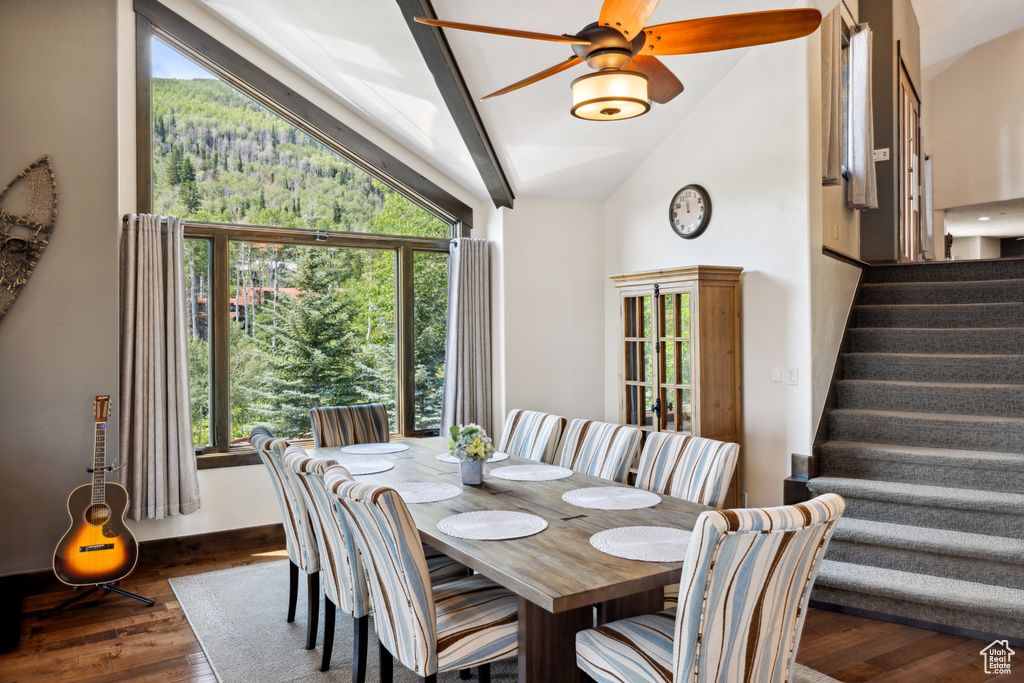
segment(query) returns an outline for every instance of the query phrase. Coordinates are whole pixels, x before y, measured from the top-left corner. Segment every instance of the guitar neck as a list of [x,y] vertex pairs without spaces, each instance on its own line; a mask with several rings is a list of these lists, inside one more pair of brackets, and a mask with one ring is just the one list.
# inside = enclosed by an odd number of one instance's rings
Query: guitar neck
[[105,503],[105,481],[106,477],[105,464],[105,445],[106,421],[95,423],[95,441],[93,471],[93,478],[92,503],[101,505]]

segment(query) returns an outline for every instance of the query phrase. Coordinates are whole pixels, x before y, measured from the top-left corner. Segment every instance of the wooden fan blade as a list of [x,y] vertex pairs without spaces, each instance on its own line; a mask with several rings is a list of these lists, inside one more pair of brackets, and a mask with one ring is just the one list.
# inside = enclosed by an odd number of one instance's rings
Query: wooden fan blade
[[644,27],[656,8],[659,0],[605,0],[601,10],[598,22],[600,26],[607,26],[618,30],[630,39],[635,38]]
[[754,46],[804,37],[816,30],[821,21],[821,13],[815,9],[793,9],[750,13],[712,17],[677,22],[647,27],[646,43],[641,53],[645,55],[671,55],[700,53]]
[[575,36],[565,35],[558,35],[479,25],[445,21],[415,17],[415,21],[426,25],[514,37],[554,42],[573,44],[590,45],[590,41]]
[[679,80],[660,60],[655,57],[643,55],[638,55],[631,60],[626,70],[642,73],[648,77],[648,95],[651,100],[660,104],[664,104],[670,101],[683,92],[684,86]]
[[561,72],[578,64],[582,63],[583,59],[574,56],[559,64],[510,85],[500,90],[496,91],[481,98],[483,100],[502,95],[534,83]]

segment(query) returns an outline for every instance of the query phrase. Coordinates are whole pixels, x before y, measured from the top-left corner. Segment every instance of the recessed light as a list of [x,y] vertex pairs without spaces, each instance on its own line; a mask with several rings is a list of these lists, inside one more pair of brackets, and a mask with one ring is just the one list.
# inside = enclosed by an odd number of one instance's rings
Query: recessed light
[[984,216],[986,217],[979,217],[978,220],[981,221],[986,221],[990,220],[990,217]]

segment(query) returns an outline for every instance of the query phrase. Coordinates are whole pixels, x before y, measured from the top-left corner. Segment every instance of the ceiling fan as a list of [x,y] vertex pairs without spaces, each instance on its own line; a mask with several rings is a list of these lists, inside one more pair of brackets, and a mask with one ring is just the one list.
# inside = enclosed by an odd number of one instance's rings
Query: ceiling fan
[[683,91],[683,85],[658,57],[662,56],[710,52],[778,42],[803,37],[817,29],[822,18],[817,9],[779,10],[709,17],[644,27],[658,4],[658,0],[605,0],[597,22],[588,25],[575,34],[557,35],[416,17],[415,21],[432,26],[570,44],[575,55],[560,63],[487,95],[483,99],[504,95],[585,62],[596,72],[573,80],[572,85],[574,103],[571,112],[574,116],[591,120],[618,120],[642,115],[650,109],[650,100],[662,104],[669,102]]

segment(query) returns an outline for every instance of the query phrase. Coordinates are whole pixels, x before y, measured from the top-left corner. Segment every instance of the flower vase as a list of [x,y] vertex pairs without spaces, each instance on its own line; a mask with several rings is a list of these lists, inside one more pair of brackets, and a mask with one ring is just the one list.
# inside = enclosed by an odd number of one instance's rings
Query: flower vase
[[483,471],[484,462],[463,460],[460,463],[460,470],[462,483],[466,485],[478,485],[482,483]]

